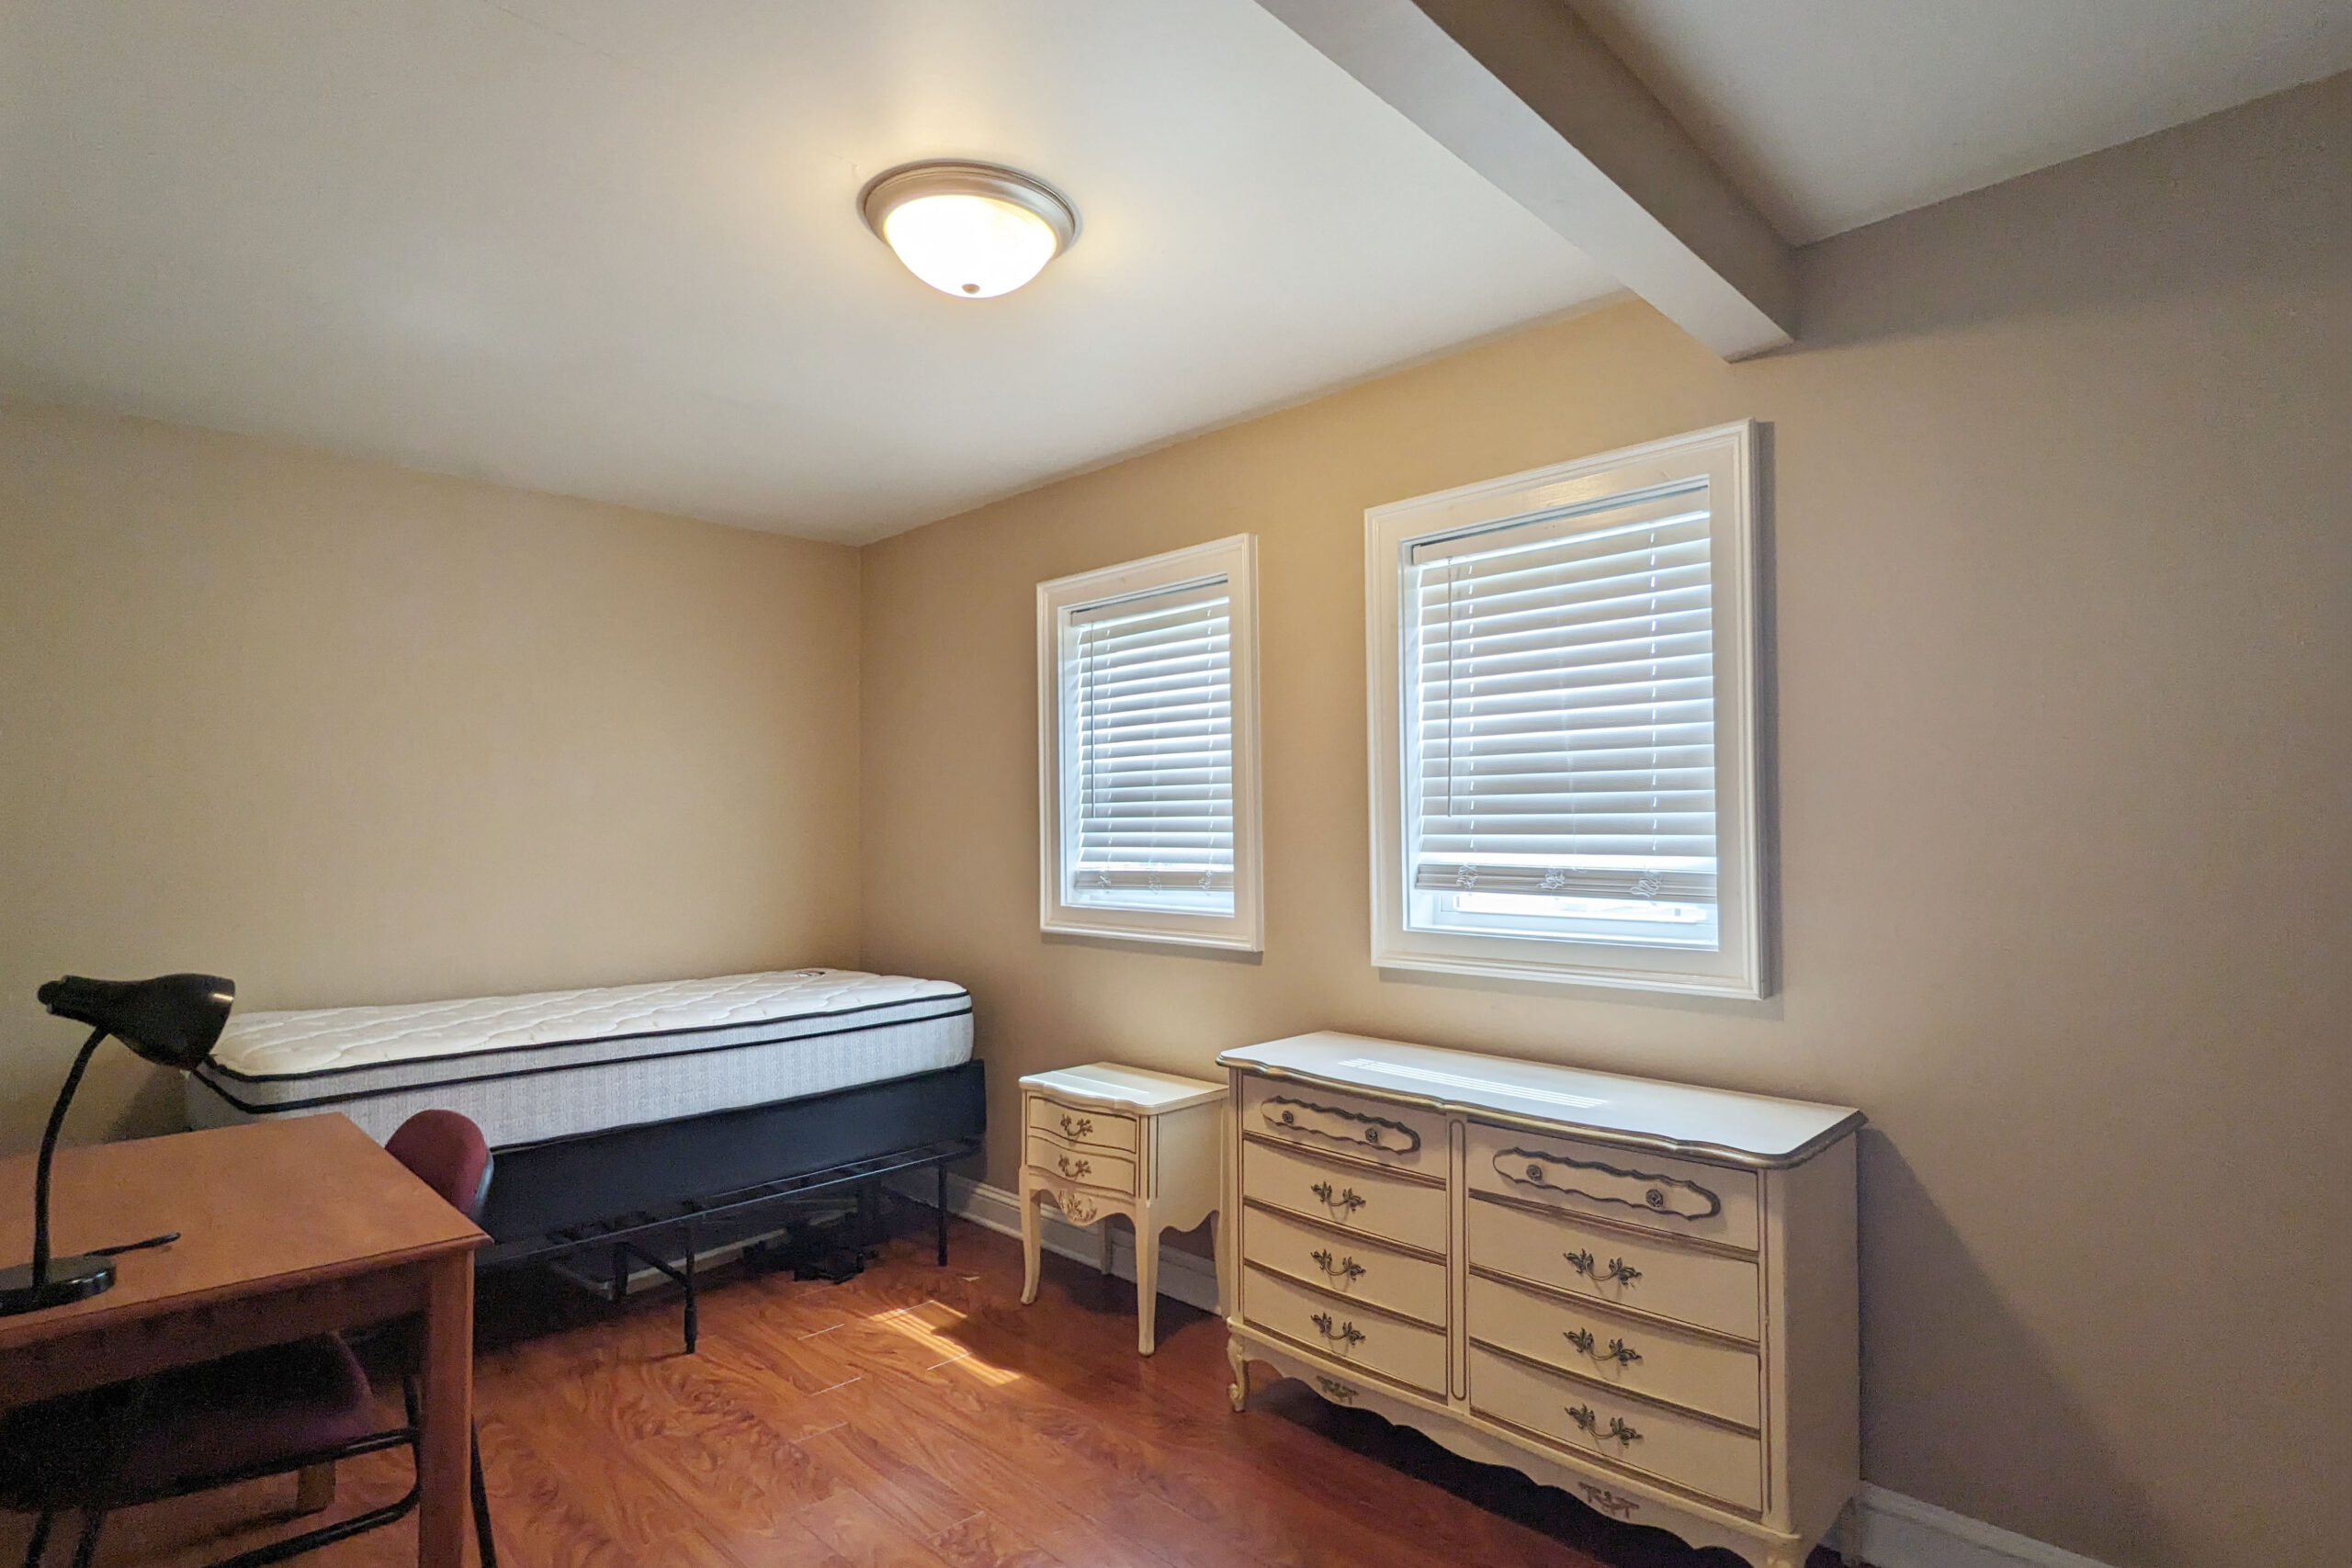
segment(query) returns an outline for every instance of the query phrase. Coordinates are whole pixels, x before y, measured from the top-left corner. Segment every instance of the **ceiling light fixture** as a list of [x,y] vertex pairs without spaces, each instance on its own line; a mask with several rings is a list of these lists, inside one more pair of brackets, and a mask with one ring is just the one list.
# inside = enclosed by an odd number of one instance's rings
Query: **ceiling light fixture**
[[1074,243],[1079,231],[1078,215],[1070,201],[1037,179],[1007,167],[969,162],[933,161],[898,166],[874,178],[860,194],[860,209],[866,223],[917,277],[944,293],[968,299],[992,298],[1018,289]]

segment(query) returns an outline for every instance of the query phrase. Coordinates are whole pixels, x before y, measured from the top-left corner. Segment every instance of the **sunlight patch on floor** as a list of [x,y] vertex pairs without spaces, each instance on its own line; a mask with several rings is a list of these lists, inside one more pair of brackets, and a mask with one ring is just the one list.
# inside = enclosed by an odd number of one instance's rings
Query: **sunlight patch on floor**
[[1020,1380],[1019,1372],[992,1365],[978,1356],[970,1347],[947,1337],[940,1331],[964,1320],[966,1314],[933,1300],[917,1307],[902,1307],[872,1315],[867,1321],[905,1337],[938,1357],[928,1371],[952,1363],[984,1382],[999,1387]]

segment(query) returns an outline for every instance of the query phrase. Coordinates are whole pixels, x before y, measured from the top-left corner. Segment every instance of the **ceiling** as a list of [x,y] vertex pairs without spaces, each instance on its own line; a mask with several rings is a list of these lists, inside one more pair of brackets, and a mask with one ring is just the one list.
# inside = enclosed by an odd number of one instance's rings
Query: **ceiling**
[[[1250,0],[0,0],[0,388],[810,537],[862,542],[1618,292],[1617,280]],[[2352,66],[2352,5],[2307,0],[1570,0],[1789,242],[1807,242]],[[992,301],[951,300],[917,282],[860,224],[855,193],[884,167],[947,155],[1014,164],[1069,192],[1085,222],[1080,243],[1030,288]]]
[[[1582,255],[1249,0],[429,0],[324,6],[317,0],[0,0],[0,389],[300,441],[432,468],[818,537],[860,542],[1617,291]],[[884,167],[928,156],[979,157],[1027,168],[1071,194],[1085,223],[1079,243],[1029,288],[993,301],[951,300],[916,281],[861,225],[854,197]]]
[[1570,0],[1574,6],[1789,242],[1807,243],[2352,68],[2352,5],[2340,0]]

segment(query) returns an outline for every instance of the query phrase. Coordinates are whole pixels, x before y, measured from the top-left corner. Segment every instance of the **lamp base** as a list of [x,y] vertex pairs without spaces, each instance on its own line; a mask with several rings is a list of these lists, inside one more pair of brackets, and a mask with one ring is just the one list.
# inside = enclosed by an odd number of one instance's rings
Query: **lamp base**
[[35,1286],[29,1263],[0,1269],[0,1317],[58,1306],[93,1297],[113,1287],[117,1276],[113,1258],[95,1256],[52,1257],[44,1281]]

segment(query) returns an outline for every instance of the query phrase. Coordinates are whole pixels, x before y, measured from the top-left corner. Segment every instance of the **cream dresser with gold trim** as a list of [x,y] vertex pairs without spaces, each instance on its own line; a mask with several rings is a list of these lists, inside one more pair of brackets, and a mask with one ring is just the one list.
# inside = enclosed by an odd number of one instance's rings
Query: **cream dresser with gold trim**
[[1227,1052],[1226,1287],[1236,1410],[1247,1402],[1249,1363],[1264,1361],[1338,1404],[1372,1410],[1478,1461],[1508,1464],[1618,1517],[1667,1529],[1694,1545],[1728,1547],[1761,1568],[1798,1568],[1859,1492],[1859,1361],[1854,1133],[1864,1118],[1855,1111],[1325,1032]]

